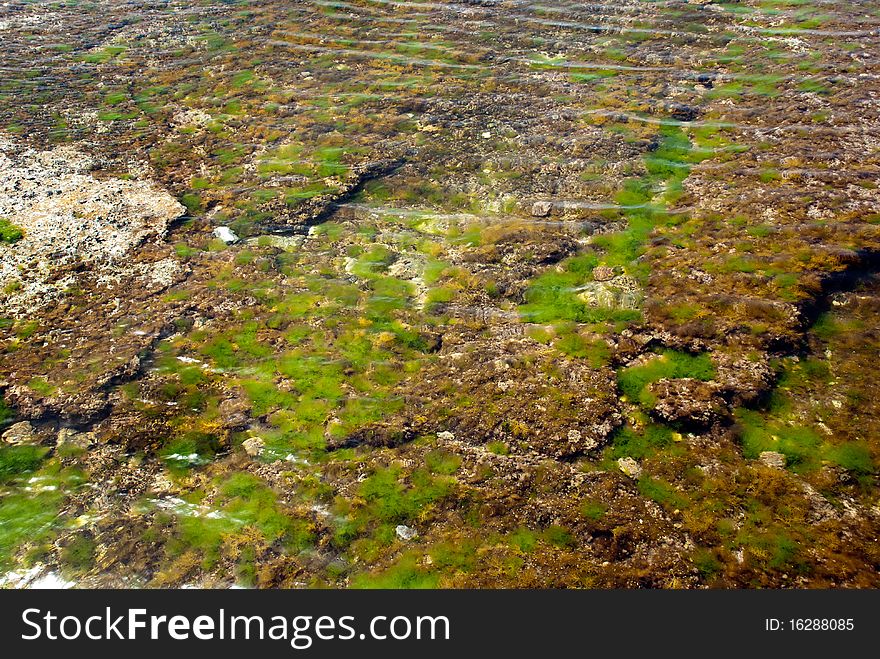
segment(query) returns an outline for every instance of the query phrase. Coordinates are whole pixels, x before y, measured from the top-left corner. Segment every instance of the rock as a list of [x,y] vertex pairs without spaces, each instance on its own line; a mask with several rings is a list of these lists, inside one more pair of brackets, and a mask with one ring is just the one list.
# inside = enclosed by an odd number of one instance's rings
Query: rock
[[453,433],[449,431],[442,431],[437,434],[437,438],[443,441],[452,441],[456,438]]
[[616,275],[605,281],[596,280],[586,283],[580,287],[578,297],[589,306],[594,307],[616,308],[621,309],[636,309],[640,306],[643,296],[640,286],[635,279],[627,275]]
[[550,201],[538,201],[533,204],[531,211],[532,216],[537,217],[545,217],[549,215],[553,207],[553,203]]
[[665,422],[685,422],[703,427],[711,425],[715,421],[729,415],[725,400],[720,396],[718,384],[689,378],[679,379],[663,379],[648,385],[648,392],[657,399],[651,413]]
[[211,121],[212,117],[210,114],[198,109],[186,109],[177,112],[173,115],[171,123],[178,127],[194,126],[199,127],[203,126]]
[[756,360],[750,358],[743,354],[730,354],[719,350],[712,354],[717,373],[715,379],[726,394],[732,407],[753,406],[774,387],[775,375],[769,359],[766,355]]
[[405,541],[409,541],[418,537],[418,534],[416,530],[408,526],[400,524],[396,526],[395,530],[396,534],[400,539]]
[[608,281],[614,278],[615,274],[614,269],[610,267],[606,266],[598,266],[592,270],[593,280],[601,282]]
[[618,466],[621,472],[633,479],[636,480],[641,476],[642,470],[638,462],[634,459],[630,457],[624,457],[619,459],[618,460]]
[[109,178],[97,179],[89,174],[94,159],[70,146],[62,146],[49,151],[37,151],[14,139],[0,136],[0,216],[23,229],[24,237],[12,247],[0,242],[0,280],[8,284],[5,313],[14,315],[31,314],[63,296],[66,290],[77,287],[82,276],[89,272],[103,271],[109,278],[118,278],[120,270],[130,265],[128,257],[135,248],[164,236],[171,222],[185,212],[185,208],[167,192],[149,182]]
[[213,235],[228,245],[238,242],[240,239],[228,226],[218,226],[213,231]]
[[265,443],[263,439],[259,437],[251,437],[244,441],[242,445],[247,454],[252,457],[259,457],[264,453]]
[[246,402],[238,398],[231,398],[221,401],[218,407],[218,412],[224,427],[231,429],[241,429],[246,428],[250,421],[248,414],[250,407]]
[[[806,498],[810,504],[810,519],[812,523],[816,523],[825,522],[839,517],[837,510],[821,493],[807,483],[802,482],[801,487]],[[842,501],[844,510],[846,508],[845,499]],[[780,454],[773,452],[763,452],[761,455],[765,453],[771,453]]]
[[700,111],[695,107],[678,103],[673,103],[670,108],[670,113],[672,117],[678,121],[687,122],[691,122],[695,120],[699,117]]
[[92,432],[82,433],[70,428],[62,428],[58,431],[57,440],[57,446],[70,445],[85,449],[94,444],[95,436]]
[[[520,332],[515,339],[498,340],[498,334],[485,341],[478,350],[457,354],[449,334],[444,336],[445,357],[423,378],[424,386],[415,387],[413,395],[425,400],[425,404],[414,410],[404,424],[394,423],[380,430],[369,440],[372,445],[398,445],[408,433],[425,434],[440,431],[454,431],[454,441],[481,447],[496,440],[511,445],[527,442],[530,450],[547,457],[562,458],[583,454],[605,444],[613,431],[623,421],[619,412],[616,378],[610,369],[594,369],[584,360],[560,360],[551,353],[539,353],[527,368],[518,365],[516,356],[522,348]],[[452,396],[466,396],[476,401],[504,400],[503,412],[490,409],[490,405],[476,405],[461,414],[450,415],[448,410],[455,405]],[[450,377],[457,385],[440,396],[435,383]],[[551,396],[546,373],[552,368],[556,377]]]
[[2,439],[5,443],[15,445],[30,444],[37,443],[40,439],[36,436],[33,426],[27,421],[21,421],[10,426],[2,435]]
[[774,451],[764,451],[759,454],[758,460],[766,466],[779,469],[785,469],[787,462],[784,454]]

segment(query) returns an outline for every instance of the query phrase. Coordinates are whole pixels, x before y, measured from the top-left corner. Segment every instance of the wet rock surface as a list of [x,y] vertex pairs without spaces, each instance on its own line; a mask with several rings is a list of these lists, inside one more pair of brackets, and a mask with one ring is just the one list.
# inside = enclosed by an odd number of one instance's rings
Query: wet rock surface
[[866,5],[773,2],[613,4],[491,2],[402,6],[353,1],[343,8],[277,0],[204,6],[178,0],[156,4],[102,0],[89,7],[11,2],[0,9],[6,64],[0,103],[0,430],[0,584],[23,587],[45,576],[85,586],[434,587],[876,587],[880,413],[876,403],[880,186],[879,14]]
[[630,457],[626,457],[618,459],[618,466],[621,472],[632,479],[638,479],[642,474],[642,470],[637,461]]
[[786,458],[784,454],[774,451],[762,451],[759,455],[759,461],[766,466],[780,469],[784,469],[786,465]]
[[729,415],[726,403],[719,393],[717,385],[688,378],[673,380],[663,379],[648,386],[648,392],[657,400],[651,412],[664,422],[683,422],[705,427],[711,425]]
[[15,445],[38,443],[39,439],[30,423],[26,421],[22,421],[12,425],[2,433],[2,439],[4,443]]
[[[170,223],[185,213],[185,208],[169,194],[151,183],[120,180],[97,180],[88,174],[95,164],[92,158],[69,147],[60,147],[48,152],[24,148],[21,142],[8,137],[0,137],[0,215],[22,229],[23,237],[12,245],[0,244],[0,277],[5,285],[2,301],[4,312],[20,316],[33,313],[56,300],[67,290],[82,284],[77,274],[85,269],[98,281],[117,281],[126,275],[125,259],[146,240],[162,240]],[[143,274],[157,282],[174,276],[156,268]],[[173,272],[179,265],[170,262],[166,267]]]

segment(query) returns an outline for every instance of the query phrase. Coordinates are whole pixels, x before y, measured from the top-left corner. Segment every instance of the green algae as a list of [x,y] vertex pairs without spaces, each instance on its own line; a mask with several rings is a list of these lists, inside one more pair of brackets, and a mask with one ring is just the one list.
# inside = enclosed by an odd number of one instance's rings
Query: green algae
[[20,240],[24,235],[23,229],[13,224],[6,218],[0,218],[0,243],[13,244]]
[[403,483],[401,469],[394,467],[379,469],[361,483],[357,491],[364,504],[352,507],[344,504],[339,512],[346,512],[334,534],[334,543],[340,547],[348,547],[357,552],[364,552],[364,543],[358,544],[357,539],[372,536],[382,544],[390,544],[393,540],[393,525],[412,522],[429,514],[432,506],[451,496],[455,488],[455,480],[451,475],[458,467],[455,460],[447,457],[440,461],[436,457],[429,460],[428,469],[416,470]]
[[44,448],[36,446],[2,446],[0,450],[0,483],[10,480],[34,471],[40,466],[48,451]]
[[640,459],[654,455],[672,446],[674,442],[674,431],[668,427],[660,424],[649,423],[639,430],[626,426],[619,428],[612,437],[610,448],[607,452],[610,458],[616,459],[624,457],[630,457]]
[[372,574],[368,573],[355,575],[352,580],[352,587],[358,589],[431,589],[436,588],[439,582],[439,576],[419,566],[417,556],[408,555],[403,557],[393,566],[384,571]]
[[0,397],[0,427],[4,426],[15,418],[15,411],[7,405],[5,401]]
[[[199,553],[202,566],[207,569],[218,561],[236,534],[247,530],[256,534],[260,541],[274,545],[287,552],[297,553],[311,546],[315,539],[308,522],[288,515],[280,508],[276,494],[257,477],[247,473],[238,473],[216,481],[217,497],[212,505],[213,515],[209,511],[193,513],[189,508],[182,509],[173,525],[173,534],[166,544],[166,552],[172,557],[179,557],[194,550]],[[197,500],[188,503],[199,505]]]
[[[618,33],[589,34],[588,46],[557,55],[535,53],[536,49],[568,50],[563,43],[523,30],[522,41],[487,28],[476,45],[431,24],[398,33],[381,45],[362,38],[365,21],[327,4],[319,12],[333,24],[298,20],[322,31],[320,49],[311,37],[288,33],[268,50],[234,30],[243,23],[258,28],[285,23],[271,8],[252,8],[218,22],[192,13],[192,40],[146,54],[139,40],[87,51],[72,38],[65,61],[86,60],[83,87],[91,87],[104,70],[113,83],[86,95],[118,143],[149,144],[156,176],[175,190],[193,216],[205,214],[245,235],[290,214],[310,213],[341,191],[359,163],[405,152],[411,166],[429,168],[368,182],[355,203],[405,206],[411,216],[332,221],[314,228],[305,243],[280,254],[270,241],[229,248],[203,241],[204,217],[182,231],[177,254],[199,277],[212,268],[208,294],[249,301],[250,310],[192,332],[182,323],[179,335],[161,344],[154,372],[158,385],[131,394],[180,406],[168,415],[171,434],[157,436],[156,458],[180,483],[242,457],[242,432],[231,437],[216,430],[218,397],[242,396],[254,429],[267,443],[257,468],[266,469],[291,454],[319,461],[309,477],[337,478],[327,464],[382,463],[387,454],[368,446],[328,450],[328,443],[347,443],[406,408],[400,390],[428,360],[433,333],[486,331],[480,323],[456,316],[477,307],[518,308],[530,339],[555,351],[555,358],[605,372],[620,359],[604,339],[643,318],[640,309],[592,305],[583,295],[599,265],[646,288],[653,277],[665,275],[662,255],[698,250],[718,226],[676,208],[690,204],[682,183],[698,162],[731,163],[748,150],[737,127],[671,119],[664,112],[666,73],[641,71],[654,45],[676,44],[674,83],[685,103],[731,98],[731,114],[743,103],[767,103],[789,91],[832,98],[838,87],[818,70],[805,79],[775,73],[796,58],[774,41],[739,35],[725,16],[721,30],[708,33],[687,8],[664,7],[662,14],[684,35],[661,37],[664,22],[633,21]],[[494,225],[528,212],[517,201],[542,174],[524,157],[527,123],[501,109],[474,122],[456,111],[453,129],[437,109],[469,99],[483,104],[498,90],[548,99],[537,111],[579,114],[593,106],[636,117],[602,127],[602,139],[610,138],[606,163],[586,165],[577,177],[590,187],[539,183],[540,194],[584,193],[608,208],[587,217],[624,226],[609,233],[580,236],[579,254],[535,268],[522,302],[503,267],[480,260],[497,247]],[[370,494],[350,551],[369,562],[389,565],[395,519],[416,519],[435,503],[406,492],[431,488],[432,478],[455,476],[460,466],[442,449],[433,449],[417,484],[406,469]],[[763,420],[754,446],[783,446],[805,468],[819,457],[859,475],[871,474],[870,452],[860,443],[825,448],[824,432],[795,430],[782,437],[777,431],[792,419]],[[443,543],[427,550],[436,568],[426,569],[421,550],[389,570],[357,575],[354,584],[440,585],[456,574],[472,572],[472,557]],[[785,263],[773,266],[760,254],[761,240],[736,242],[708,273],[767,277],[782,301],[799,301],[798,279]],[[677,461],[672,429],[641,423],[625,427],[611,438],[613,456]],[[776,570],[797,562],[789,545],[798,534],[756,530],[761,512],[748,532],[725,535],[732,551],[740,540]],[[680,368],[619,369],[619,386],[630,399],[646,405],[645,385],[661,377],[712,377],[704,364],[677,357]],[[245,537],[251,525],[218,530],[192,523],[192,538],[174,556],[205,546],[218,566],[230,537]],[[761,27],[764,14],[786,18],[782,29],[811,29],[819,18],[786,11],[787,2],[764,3],[764,13],[742,5],[719,5]],[[714,311],[704,300],[675,299],[665,313],[690,331]],[[502,76],[481,72],[482,57],[503,42],[517,71],[527,70],[537,86],[508,71]],[[561,529],[532,531],[523,553],[575,549]],[[665,474],[639,484],[640,495],[669,506],[678,475]],[[246,583],[258,583],[263,555],[253,548],[235,554],[235,573]],[[743,164],[758,183],[782,186],[791,174],[777,162]],[[777,245],[779,224],[750,217],[741,232]],[[702,97],[688,95],[694,76],[688,69],[722,72]],[[204,111],[206,123],[175,124],[167,144],[163,127],[183,108]],[[178,291],[163,298],[196,315],[202,292]],[[534,159],[563,168],[584,153],[558,155],[537,147]],[[123,90],[119,83],[134,60],[144,75]],[[73,118],[56,126],[71,139],[86,132]],[[387,32],[385,7],[371,7],[371,21]],[[485,448],[499,457],[512,452],[506,441],[492,441]],[[821,367],[807,365],[809,382],[829,381]],[[290,47],[298,55],[278,67],[276,49]],[[720,170],[732,188],[747,187],[730,168]],[[638,154],[616,171],[619,146],[624,154]],[[50,378],[35,381],[37,393],[49,394]],[[441,214],[461,210],[474,215],[447,221]],[[330,581],[344,579],[349,570],[334,566]],[[528,450],[528,428],[512,449]],[[328,483],[322,501],[331,501],[337,490]],[[835,321],[822,330],[830,336],[841,331]],[[531,262],[531,254],[517,255],[516,266]],[[422,255],[406,265],[415,244]],[[205,364],[181,364],[179,357],[196,359]],[[712,555],[730,560],[719,544]],[[534,16],[559,14],[534,7]],[[469,140],[487,128],[492,137]],[[133,110],[146,115],[135,127]],[[801,386],[790,376],[781,386]]]
[[620,389],[627,398],[637,402],[646,407],[651,407],[653,403],[652,397],[646,387],[651,383],[662,379],[691,378],[705,381],[712,380],[715,376],[715,370],[709,354],[693,355],[676,351],[668,350],[653,358],[643,364],[622,369],[618,372],[618,385]]
[[625,230],[593,236],[590,242],[595,251],[567,259],[557,268],[536,278],[524,295],[526,303],[519,308],[523,317],[531,322],[551,322],[557,320],[569,320],[585,323],[609,321],[637,321],[641,316],[638,310],[588,305],[578,294],[592,279],[592,271],[596,266],[616,267],[642,281],[648,277],[647,265],[637,261],[647,248],[648,238],[657,227],[681,221],[667,211],[667,206],[680,196],[682,183],[689,174],[692,166],[710,155],[695,147],[684,130],[677,125],[663,125],[652,148],[643,158],[646,176],[626,179],[614,198],[618,214],[628,223]]
[[44,461],[45,450],[38,447],[4,447],[0,460],[5,491],[0,504],[0,568],[7,569],[14,567],[16,554],[25,546],[34,547],[50,539],[66,525],[67,521],[61,514],[62,506],[66,496],[84,483],[84,477],[78,470],[64,467],[55,459]]
[[875,473],[877,468],[870,451],[863,442],[854,441],[839,443],[833,443],[822,437],[817,429],[784,421],[772,417],[768,419],[758,411],[741,409],[736,412],[740,439],[745,456],[756,460],[762,451],[775,451],[785,455],[787,467],[798,473],[808,473],[821,467],[823,461],[833,463],[858,476],[865,476]]

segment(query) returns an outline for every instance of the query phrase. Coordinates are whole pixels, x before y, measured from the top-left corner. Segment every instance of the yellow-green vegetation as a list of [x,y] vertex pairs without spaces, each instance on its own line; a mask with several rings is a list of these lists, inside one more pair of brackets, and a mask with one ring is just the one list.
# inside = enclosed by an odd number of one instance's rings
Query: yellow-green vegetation
[[50,383],[43,377],[38,376],[31,379],[27,384],[30,388],[44,396],[51,396],[57,391],[57,387]]
[[376,574],[358,574],[353,579],[352,584],[353,588],[368,589],[426,589],[437,588],[439,581],[438,575],[418,565],[418,555],[405,555],[394,566]]
[[611,351],[606,342],[600,338],[586,338],[580,334],[572,331],[561,334],[553,344],[561,353],[574,357],[586,359],[593,368],[599,368],[609,363]]
[[170,559],[182,561],[197,556],[203,569],[209,569],[224,557],[238,562],[239,575],[253,575],[253,555],[241,546],[237,538],[244,536],[257,548],[295,554],[311,546],[315,540],[310,522],[286,514],[279,504],[275,493],[259,478],[247,473],[238,473],[214,480],[212,484],[216,494],[208,505],[204,503],[204,493],[193,493],[184,504],[159,517],[159,523],[165,522],[169,526],[171,535],[164,547]]
[[614,197],[615,207],[608,212],[609,219],[620,219],[626,222],[625,230],[593,236],[591,242],[592,252],[565,260],[558,267],[534,279],[525,294],[525,304],[519,308],[524,318],[533,322],[547,322],[566,320],[588,323],[607,321],[636,321],[642,316],[637,310],[610,306],[589,305],[580,294],[593,279],[592,272],[597,266],[616,267],[642,281],[648,276],[647,263],[637,260],[646,250],[648,237],[656,227],[680,221],[666,209],[682,195],[682,182],[689,174],[692,166],[711,155],[712,151],[695,148],[684,129],[674,122],[662,126],[653,146],[643,158],[646,175],[623,180],[622,187]]
[[666,426],[660,424],[648,423],[639,430],[626,426],[619,429],[612,437],[611,445],[607,451],[611,458],[631,457],[640,459],[654,455],[659,451],[666,449],[673,445],[674,439],[674,431]]
[[76,571],[86,571],[91,568],[94,564],[97,547],[97,543],[93,538],[83,535],[78,535],[66,546],[63,549],[60,557],[63,564]]
[[[56,459],[45,461],[46,449],[29,446],[0,446],[0,485],[5,491],[0,503],[0,569],[9,569],[14,566],[14,558],[18,550],[25,545],[36,548],[53,537],[66,524],[60,514],[61,507],[67,496],[84,481],[83,475],[79,471],[63,467]],[[26,488],[20,487],[25,480],[30,485]]]
[[[391,467],[378,470],[360,484],[358,493],[364,504],[352,506],[346,502],[339,502],[339,513],[344,515],[344,521],[335,531],[334,542],[341,548],[348,547],[357,554],[373,552],[379,546],[390,544],[394,540],[394,526],[430,516],[431,506],[454,493],[456,482],[452,475],[458,468],[458,460],[453,456],[429,459],[426,468],[413,471],[404,482],[400,468]],[[437,466],[441,467],[440,472],[436,473]]]
[[766,419],[758,412],[747,410],[739,410],[737,416],[739,422],[744,454],[748,457],[755,458],[763,451],[776,451],[785,455],[788,466],[799,473],[819,468],[823,459],[834,463],[858,475],[869,475],[875,470],[867,444],[853,442],[836,445],[827,441],[813,428],[788,424]]
[[[863,4],[781,0],[715,3],[710,14],[695,3],[641,3],[638,8],[563,2],[518,4],[515,14],[476,2],[467,9],[475,30],[450,29],[448,6],[361,1],[308,3],[257,2],[190,3],[183,23],[172,12],[131,6],[126,27],[109,23],[94,3],[46,3],[38,18],[52,30],[29,30],[33,2],[4,33],[5,77],[0,89],[0,150],[84,151],[95,178],[145,181],[169,191],[187,210],[161,240],[148,240],[97,276],[87,264],[64,264],[72,284],[31,311],[15,305],[31,293],[14,276],[0,287],[13,301],[0,320],[0,383],[20,415],[0,402],[0,431],[27,417],[41,445],[0,448],[0,566],[42,565],[98,583],[367,587],[876,587],[877,413],[870,390],[876,362],[876,284],[838,295],[877,266],[876,152],[864,144],[878,118],[852,109],[877,92],[872,31],[880,14]],[[18,253],[41,241],[20,228],[0,219],[0,247]],[[54,445],[59,423],[88,433]],[[229,246],[212,233],[226,225],[244,240]],[[11,217],[20,218],[18,190],[6,190]],[[617,460],[637,460],[642,474],[633,480]],[[829,309],[812,328],[804,327],[817,309]]]
[[1,397],[0,399],[0,427],[2,427],[10,421],[15,418],[15,413],[5,402]]
[[[869,444],[864,441],[836,441],[816,425],[801,423],[792,412],[792,396],[832,380],[828,364],[818,357],[796,360],[788,360],[783,364],[781,376],[766,411],[740,409],[735,412],[744,456],[755,459],[764,451],[774,451],[784,454],[788,468],[802,474],[817,470],[824,464],[836,465],[868,483],[877,469]],[[835,330],[833,321],[828,315],[818,321],[815,331],[821,336],[832,337]]]
[[2,446],[0,450],[0,482],[6,482],[18,476],[34,471],[41,463],[47,452],[44,448],[33,446]]
[[[412,287],[406,282],[375,272],[390,258],[388,250],[376,248],[361,255],[358,272],[368,281],[363,289],[334,278],[304,276],[291,264],[280,265],[290,275],[300,277],[301,286],[297,292],[284,292],[228,278],[223,285],[234,291],[254,290],[269,313],[256,320],[244,314],[241,323],[220,332],[192,332],[174,346],[166,344],[160,350],[166,355],[158,364],[178,378],[171,384],[174,397],[188,396],[188,408],[204,409],[205,386],[217,378],[198,366],[187,366],[176,358],[185,352],[196,351],[214,368],[233,377],[250,402],[253,416],[265,418],[273,428],[265,434],[267,459],[283,458],[292,451],[322,452],[327,438],[343,437],[401,407],[401,402],[391,395],[392,387],[418,367],[418,358],[426,352],[427,342],[404,320],[411,309]],[[186,433],[162,452],[166,456],[211,456],[217,447],[215,439],[197,440]],[[328,331],[315,331],[315,324],[323,324]],[[194,463],[204,459],[183,460],[178,463]]]
[[11,223],[8,219],[0,217],[0,242],[9,244],[13,244],[22,238],[24,234],[21,228]]
[[667,350],[642,364],[621,369],[618,373],[618,385],[623,394],[630,400],[637,402],[645,408],[653,407],[655,402],[647,387],[650,383],[663,379],[690,378],[706,381],[712,380],[715,376],[715,368],[708,353],[693,355],[679,351]]
[[600,263],[599,256],[592,254],[587,254],[569,259],[560,264],[559,269],[545,273],[533,280],[524,295],[526,303],[520,307],[520,314],[527,322],[545,323],[563,320],[585,323],[594,323],[606,321],[633,321],[640,317],[639,311],[604,307],[591,307],[579,297],[580,287],[592,280],[592,270]]

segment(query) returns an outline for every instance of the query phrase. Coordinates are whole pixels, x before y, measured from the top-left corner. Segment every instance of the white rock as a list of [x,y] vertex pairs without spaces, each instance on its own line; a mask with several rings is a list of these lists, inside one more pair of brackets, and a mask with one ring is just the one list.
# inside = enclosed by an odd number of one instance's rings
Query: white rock
[[191,126],[195,126],[199,127],[203,126],[212,120],[212,116],[204,111],[197,109],[185,109],[174,114],[172,118],[172,124],[179,127]]
[[213,231],[214,236],[227,244],[232,244],[238,242],[240,239],[228,226],[218,226]]
[[48,572],[37,578],[28,585],[28,589],[45,589],[50,590],[69,589],[75,587],[76,583],[65,579],[55,572]]
[[443,441],[451,441],[455,439],[455,437],[453,433],[449,431],[442,431],[437,434],[437,438]]
[[759,454],[758,461],[767,466],[772,468],[785,469],[787,462],[784,454],[774,451],[764,451]]
[[18,589],[69,589],[76,585],[74,582],[68,581],[55,572],[49,571],[45,571],[45,566],[41,565],[37,565],[23,572],[12,571],[0,576],[0,588],[5,587],[10,587]]
[[72,445],[81,448],[87,448],[94,443],[94,432],[82,433],[70,428],[62,428],[58,431],[57,440],[57,446],[68,445]]
[[245,451],[249,456],[258,457],[262,455],[265,447],[265,443],[263,439],[259,437],[251,437],[244,441],[242,445]]
[[35,436],[33,426],[27,421],[21,421],[9,427],[2,435],[2,440],[6,443],[15,445],[35,443],[38,442],[38,437]]
[[544,217],[548,216],[551,212],[553,207],[553,203],[549,201],[538,201],[533,204],[531,211],[532,216],[537,217]]
[[[127,256],[142,243],[164,237],[170,222],[185,213],[185,208],[167,192],[148,182],[114,178],[96,179],[88,172],[95,159],[68,145],[45,151],[30,149],[17,140],[0,135],[0,216],[23,229],[24,237],[11,245],[0,243],[0,281],[14,286],[4,303],[4,313],[17,317],[31,315],[62,295],[66,289],[77,287],[79,277],[90,272],[115,279],[133,269],[133,260]],[[60,272],[74,264],[81,267],[59,277]]]
[[638,462],[634,459],[630,457],[624,457],[619,459],[618,460],[618,466],[621,472],[633,479],[637,479],[642,475],[642,470]]
[[418,534],[416,530],[408,526],[400,524],[396,526],[395,530],[396,534],[401,540],[408,541],[417,538]]

